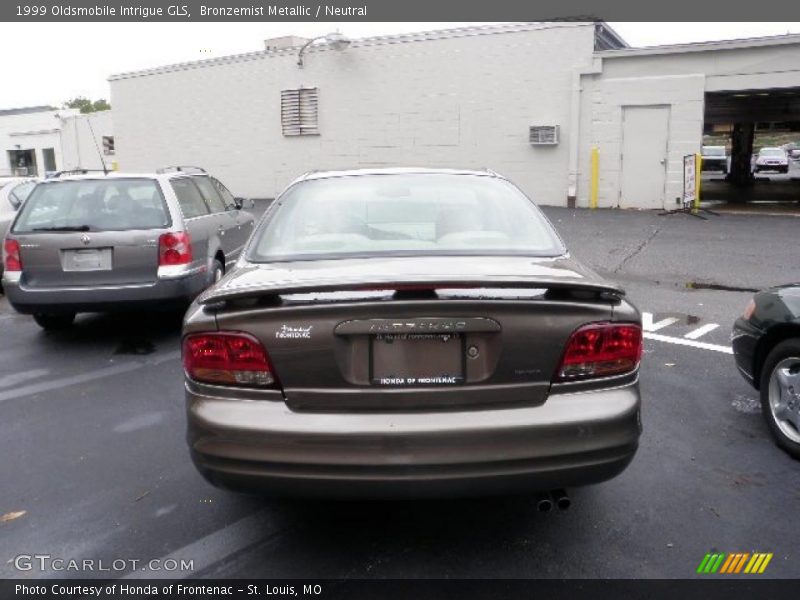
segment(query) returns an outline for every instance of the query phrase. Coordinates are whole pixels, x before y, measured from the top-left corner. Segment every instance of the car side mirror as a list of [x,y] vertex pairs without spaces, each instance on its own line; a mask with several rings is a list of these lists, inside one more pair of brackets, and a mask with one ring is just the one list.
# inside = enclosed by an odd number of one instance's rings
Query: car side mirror
[[235,197],[234,200],[234,204],[237,210],[239,210],[243,208],[245,203],[245,199],[241,197]]

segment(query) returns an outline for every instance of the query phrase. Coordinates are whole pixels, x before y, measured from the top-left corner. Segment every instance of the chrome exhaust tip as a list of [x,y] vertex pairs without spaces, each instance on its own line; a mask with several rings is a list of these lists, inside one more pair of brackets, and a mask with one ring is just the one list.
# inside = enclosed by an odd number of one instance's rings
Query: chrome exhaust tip
[[556,505],[558,509],[564,511],[570,508],[571,504],[571,500],[564,489],[559,490],[555,490],[552,494]]
[[539,512],[550,512],[553,507],[553,502],[549,494],[543,494],[538,497],[536,503],[536,507]]

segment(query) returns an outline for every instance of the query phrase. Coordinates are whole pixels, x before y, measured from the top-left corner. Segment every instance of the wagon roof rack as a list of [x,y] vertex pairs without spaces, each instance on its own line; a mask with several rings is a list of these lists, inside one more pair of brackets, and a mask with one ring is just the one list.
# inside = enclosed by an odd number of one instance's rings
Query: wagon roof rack
[[82,175],[92,173],[103,173],[107,175],[108,171],[104,169],[96,169],[76,168],[72,169],[57,171],[52,173],[46,178],[58,178],[63,176],[74,175]]
[[201,167],[189,165],[175,165],[161,168],[156,170],[156,173],[161,174],[177,172],[192,173],[208,173],[205,169]]

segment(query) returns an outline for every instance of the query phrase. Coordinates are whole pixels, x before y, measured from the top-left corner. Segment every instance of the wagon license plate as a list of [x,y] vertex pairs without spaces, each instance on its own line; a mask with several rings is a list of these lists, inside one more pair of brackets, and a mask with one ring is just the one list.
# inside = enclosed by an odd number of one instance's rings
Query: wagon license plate
[[65,250],[63,253],[62,265],[64,271],[88,271],[111,270],[112,266],[112,248],[93,248],[91,249],[85,249]]
[[439,334],[420,334],[403,333],[401,334],[381,334],[371,337],[370,363],[370,378],[373,385],[388,386],[430,386],[462,384],[465,380],[465,340],[462,334],[457,333]]

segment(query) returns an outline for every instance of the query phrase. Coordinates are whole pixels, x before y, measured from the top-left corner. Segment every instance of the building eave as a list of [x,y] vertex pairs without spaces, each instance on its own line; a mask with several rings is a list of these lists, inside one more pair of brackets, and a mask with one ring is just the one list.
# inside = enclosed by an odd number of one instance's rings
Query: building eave
[[[400,34],[385,35],[354,39],[348,48],[358,48],[385,45],[410,43],[522,32],[559,28],[594,27],[596,23],[589,21],[554,21],[548,22],[507,23]],[[108,77],[109,82],[135,78],[223,65],[297,54],[298,46],[271,50],[264,50],[221,57],[161,66],[153,68],[113,74]],[[331,51],[323,44],[310,47],[309,51],[318,52]]]
[[624,48],[612,50],[601,50],[595,52],[595,56],[606,59],[623,58],[642,56],[689,53],[732,50],[780,46],[796,44],[800,46],[800,34],[786,34],[786,35],[703,42],[683,44],[642,47]]

